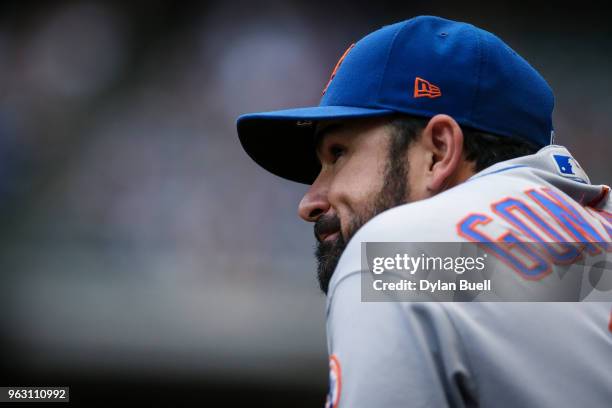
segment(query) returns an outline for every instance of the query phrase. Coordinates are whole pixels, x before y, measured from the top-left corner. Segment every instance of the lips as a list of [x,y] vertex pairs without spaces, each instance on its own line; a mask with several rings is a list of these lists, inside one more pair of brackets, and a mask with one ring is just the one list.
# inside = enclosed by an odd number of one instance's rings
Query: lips
[[331,240],[336,238],[339,232],[340,231],[338,231],[331,233],[322,235],[317,238],[320,242],[326,241],[327,240]]
[[335,215],[321,216],[316,222],[314,228],[314,232],[316,239],[320,242],[330,239],[335,238],[340,231],[340,222],[339,218]]

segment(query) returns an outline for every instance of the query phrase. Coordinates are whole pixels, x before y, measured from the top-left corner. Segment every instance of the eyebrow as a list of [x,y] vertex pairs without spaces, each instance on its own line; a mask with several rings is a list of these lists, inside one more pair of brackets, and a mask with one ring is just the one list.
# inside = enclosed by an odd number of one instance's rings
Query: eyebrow
[[326,134],[328,134],[332,131],[336,130],[342,127],[344,125],[341,123],[332,123],[315,132],[314,136],[315,150],[317,157],[320,157],[320,151],[323,140]]

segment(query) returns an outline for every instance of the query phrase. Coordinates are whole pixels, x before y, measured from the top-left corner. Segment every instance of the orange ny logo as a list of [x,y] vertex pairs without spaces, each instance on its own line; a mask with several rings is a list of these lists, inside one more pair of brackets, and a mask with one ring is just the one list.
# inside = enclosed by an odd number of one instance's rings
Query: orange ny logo
[[328,88],[335,76],[339,68],[343,61],[350,51],[355,45],[353,42],[343,54],[338,61],[333,70],[327,83],[322,92],[322,96],[325,94]]

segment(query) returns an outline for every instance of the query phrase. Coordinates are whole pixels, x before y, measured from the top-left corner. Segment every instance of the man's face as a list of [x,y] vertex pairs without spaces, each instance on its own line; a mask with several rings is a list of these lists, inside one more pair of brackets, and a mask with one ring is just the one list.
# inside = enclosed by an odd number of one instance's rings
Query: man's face
[[377,118],[348,121],[321,122],[317,127],[318,142],[317,153],[322,166],[321,171],[299,205],[299,215],[307,221],[315,223],[314,230],[317,241],[318,278],[322,292],[327,293],[330,279],[341,255],[349,240],[359,228],[375,215],[387,209],[407,202],[409,194],[406,149],[397,146],[386,119]]

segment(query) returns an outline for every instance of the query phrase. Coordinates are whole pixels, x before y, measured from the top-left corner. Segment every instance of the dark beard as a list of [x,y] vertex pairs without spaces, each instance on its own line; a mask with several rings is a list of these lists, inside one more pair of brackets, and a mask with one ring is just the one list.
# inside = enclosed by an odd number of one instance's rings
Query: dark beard
[[[405,147],[399,145],[392,140],[389,155],[389,161],[385,171],[383,186],[373,202],[364,213],[353,218],[350,222],[346,239],[340,232],[337,238],[331,241],[318,242],[314,253],[318,263],[317,270],[317,276],[320,288],[327,296],[331,278],[341,256],[349,241],[359,228],[376,215],[386,210],[397,206],[406,203],[409,192],[407,180],[408,173],[406,165]],[[323,216],[319,218],[315,224],[315,231],[320,230],[323,224],[330,224],[340,226],[340,221],[336,215],[327,217]]]

